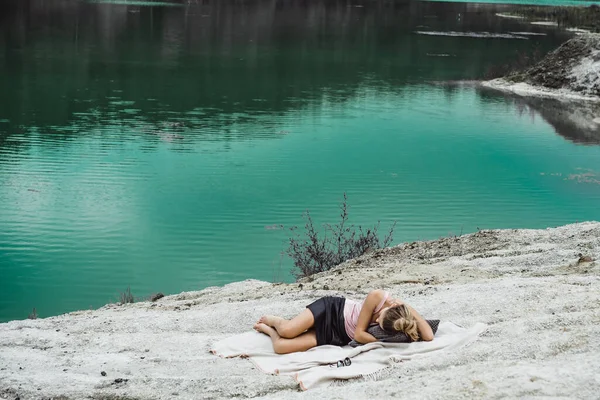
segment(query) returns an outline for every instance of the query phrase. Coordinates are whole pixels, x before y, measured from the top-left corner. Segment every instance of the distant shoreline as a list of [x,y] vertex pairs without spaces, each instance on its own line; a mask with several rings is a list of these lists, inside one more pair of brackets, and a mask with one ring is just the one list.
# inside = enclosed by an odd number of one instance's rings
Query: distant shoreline
[[496,13],[498,17],[524,20],[534,25],[559,26],[571,31],[592,33],[595,32],[600,32],[600,7],[597,3],[587,4],[583,1],[576,5],[564,5],[560,6],[542,5],[525,5],[515,10],[506,12]]

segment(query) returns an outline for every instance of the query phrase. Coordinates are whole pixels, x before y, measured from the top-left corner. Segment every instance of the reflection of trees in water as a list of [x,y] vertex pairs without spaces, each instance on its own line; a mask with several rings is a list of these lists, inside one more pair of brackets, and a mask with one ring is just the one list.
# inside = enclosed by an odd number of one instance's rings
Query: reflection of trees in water
[[[86,3],[73,0],[1,2],[0,49],[0,75],[12,77],[0,82],[0,108],[11,121],[11,132],[30,125],[39,127],[77,125],[78,115],[96,113],[101,121],[115,112],[114,101],[122,100],[133,101],[143,119],[155,125],[188,111],[200,108],[210,110],[197,118],[206,124],[218,114],[282,114],[292,109],[317,104],[327,93],[336,93],[329,100],[342,102],[355,97],[366,80],[397,88],[415,82],[478,77],[488,64],[513,55],[516,48],[531,46],[527,41],[426,37],[412,33],[417,29],[481,31],[522,30],[521,22],[501,19],[493,16],[499,5],[473,9],[468,4],[432,3],[415,1],[364,3],[364,7],[353,7],[357,1],[274,1],[238,2],[216,1],[182,2],[183,7],[145,7]],[[561,39],[552,36],[541,38],[547,49]],[[454,57],[432,57],[427,54],[449,53]],[[232,122],[224,119],[224,127]]]
[[600,113],[600,104],[594,102],[572,101],[561,100],[550,98],[525,97],[509,94],[486,88],[479,89],[482,100],[490,102],[496,102],[500,99],[514,106],[520,115],[528,114],[533,119],[536,115],[540,116],[553,127],[556,132],[566,139],[575,143],[591,145],[596,145],[600,144],[600,125],[594,121]]

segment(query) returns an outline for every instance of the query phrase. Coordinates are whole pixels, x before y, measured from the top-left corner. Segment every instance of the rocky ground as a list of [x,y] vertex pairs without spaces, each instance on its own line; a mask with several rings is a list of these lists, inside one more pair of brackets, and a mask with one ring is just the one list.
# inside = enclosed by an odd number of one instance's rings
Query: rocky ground
[[554,89],[566,89],[589,96],[600,96],[600,35],[587,34],[578,36],[566,42],[557,49],[550,53],[540,62],[531,68],[513,78],[514,81],[520,80],[529,84]]
[[[45,319],[17,321],[0,324],[0,399],[94,399],[288,398],[354,398],[506,398],[550,397],[596,399],[600,390],[600,263],[600,223],[590,222],[543,230],[495,230],[425,242],[407,243],[393,248],[377,251],[346,263],[329,272],[292,284],[274,284],[257,281],[247,281],[170,296],[155,301],[123,305],[112,304],[95,311],[81,311]],[[251,362],[241,359],[221,359],[209,353],[211,343],[223,337],[246,331],[265,312],[291,317],[313,300],[324,295],[344,295],[359,299],[375,288],[383,288],[408,301],[426,317],[452,321],[466,327],[480,321],[489,324],[489,329],[479,340],[468,347],[397,364],[379,381],[357,381],[343,388],[333,387],[301,392],[289,376],[271,376],[256,370]]]
[[574,100],[578,99],[600,101],[600,34],[581,34],[569,40],[543,58],[540,62],[525,70],[511,73],[508,76],[483,83],[484,86],[500,90],[513,92],[520,95],[526,95],[546,97],[555,97]]

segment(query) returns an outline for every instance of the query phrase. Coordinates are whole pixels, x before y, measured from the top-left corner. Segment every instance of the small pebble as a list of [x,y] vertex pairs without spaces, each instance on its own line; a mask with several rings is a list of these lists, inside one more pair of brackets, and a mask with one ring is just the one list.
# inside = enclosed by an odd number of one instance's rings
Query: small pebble
[[101,371],[101,375],[103,376],[107,376],[107,373],[105,371]]

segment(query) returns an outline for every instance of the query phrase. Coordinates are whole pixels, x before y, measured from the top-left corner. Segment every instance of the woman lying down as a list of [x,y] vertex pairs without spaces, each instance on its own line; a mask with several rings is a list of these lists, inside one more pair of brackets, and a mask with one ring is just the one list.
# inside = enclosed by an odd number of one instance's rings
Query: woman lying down
[[413,341],[433,341],[434,334],[429,324],[410,306],[400,300],[392,299],[386,291],[380,290],[375,290],[370,292],[362,303],[342,297],[324,297],[314,302],[298,315],[290,320],[275,316],[264,316],[254,325],[254,329],[271,337],[275,353],[282,354],[305,351],[316,346],[325,345],[334,345],[345,346],[353,340],[359,343],[366,344],[378,340],[367,331],[370,325],[378,324],[385,331],[389,333],[403,332]]

